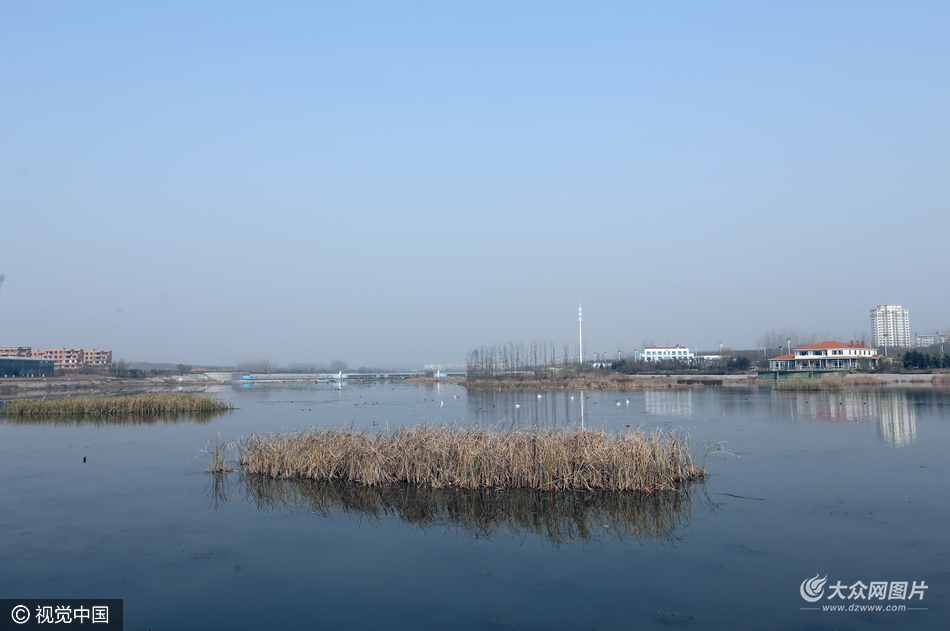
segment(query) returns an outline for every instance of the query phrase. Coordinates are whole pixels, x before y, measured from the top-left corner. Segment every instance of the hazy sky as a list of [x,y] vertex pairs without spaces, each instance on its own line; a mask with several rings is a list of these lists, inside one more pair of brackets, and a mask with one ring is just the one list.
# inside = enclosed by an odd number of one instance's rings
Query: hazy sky
[[752,348],[766,329],[787,327],[847,337],[868,330],[871,307],[899,303],[910,310],[912,334],[950,327],[948,232],[950,211],[950,4],[944,2],[281,2],[7,2],[0,3],[0,274],[0,346],[107,348],[126,360],[220,365],[259,357],[283,364],[343,359],[351,365],[402,366],[464,361],[466,350],[498,341],[576,343],[578,302],[591,352],[632,351],[645,340],[705,348]]

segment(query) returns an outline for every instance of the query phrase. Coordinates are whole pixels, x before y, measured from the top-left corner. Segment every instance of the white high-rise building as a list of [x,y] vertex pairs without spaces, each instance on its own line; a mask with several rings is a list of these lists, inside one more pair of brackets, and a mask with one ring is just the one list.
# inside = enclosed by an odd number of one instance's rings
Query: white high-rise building
[[890,348],[897,347],[911,347],[911,342],[908,310],[903,308],[899,305],[881,305],[871,311],[872,346],[882,347],[886,346]]

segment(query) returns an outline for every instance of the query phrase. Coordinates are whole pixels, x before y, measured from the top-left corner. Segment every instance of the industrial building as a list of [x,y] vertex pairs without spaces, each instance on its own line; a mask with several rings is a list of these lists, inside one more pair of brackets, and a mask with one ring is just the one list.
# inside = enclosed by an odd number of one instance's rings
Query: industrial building
[[0,378],[27,377],[52,377],[54,373],[54,361],[47,359],[14,356],[8,357],[4,357],[0,356]]

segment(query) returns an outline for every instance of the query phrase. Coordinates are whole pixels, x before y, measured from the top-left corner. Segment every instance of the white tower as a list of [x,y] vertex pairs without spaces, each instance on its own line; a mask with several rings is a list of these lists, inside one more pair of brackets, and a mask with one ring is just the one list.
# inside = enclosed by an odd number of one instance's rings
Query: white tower
[[582,309],[579,303],[578,317],[579,319],[579,363],[583,365],[583,360],[584,356],[583,351],[582,321]]

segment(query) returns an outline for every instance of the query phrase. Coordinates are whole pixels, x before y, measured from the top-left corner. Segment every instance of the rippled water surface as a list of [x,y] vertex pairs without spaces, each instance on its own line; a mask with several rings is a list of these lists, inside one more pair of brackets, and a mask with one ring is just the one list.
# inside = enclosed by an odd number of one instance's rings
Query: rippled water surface
[[[0,598],[123,598],[126,629],[384,628],[691,629],[947,628],[950,623],[950,392],[926,388],[783,394],[738,388],[578,393],[471,391],[455,386],[371,385],[278,387],[258,384],[213,392],[238,404],[236,412],[201,421],[0,423]],[[581,425],[610,432],[659,426],[688,431],[695,452],[708,442],[722,445],[705,458],[710,479],[683,494],[648,497],[487,491],[469,494],[421,489],[367,489],[350,485],[282,482],[206,475],[199,451],[219,434],[226,439],[293,428],[351,426],[372,431],[413,423],[561,427]],[[926,584],[923,598],[829,599],[833,584]],[[813,609],[827,604],[903,606],[905,611],[833,612]],[[801,597],[801,584],[817,575],[828,578],[820,601],[813,604]]]

